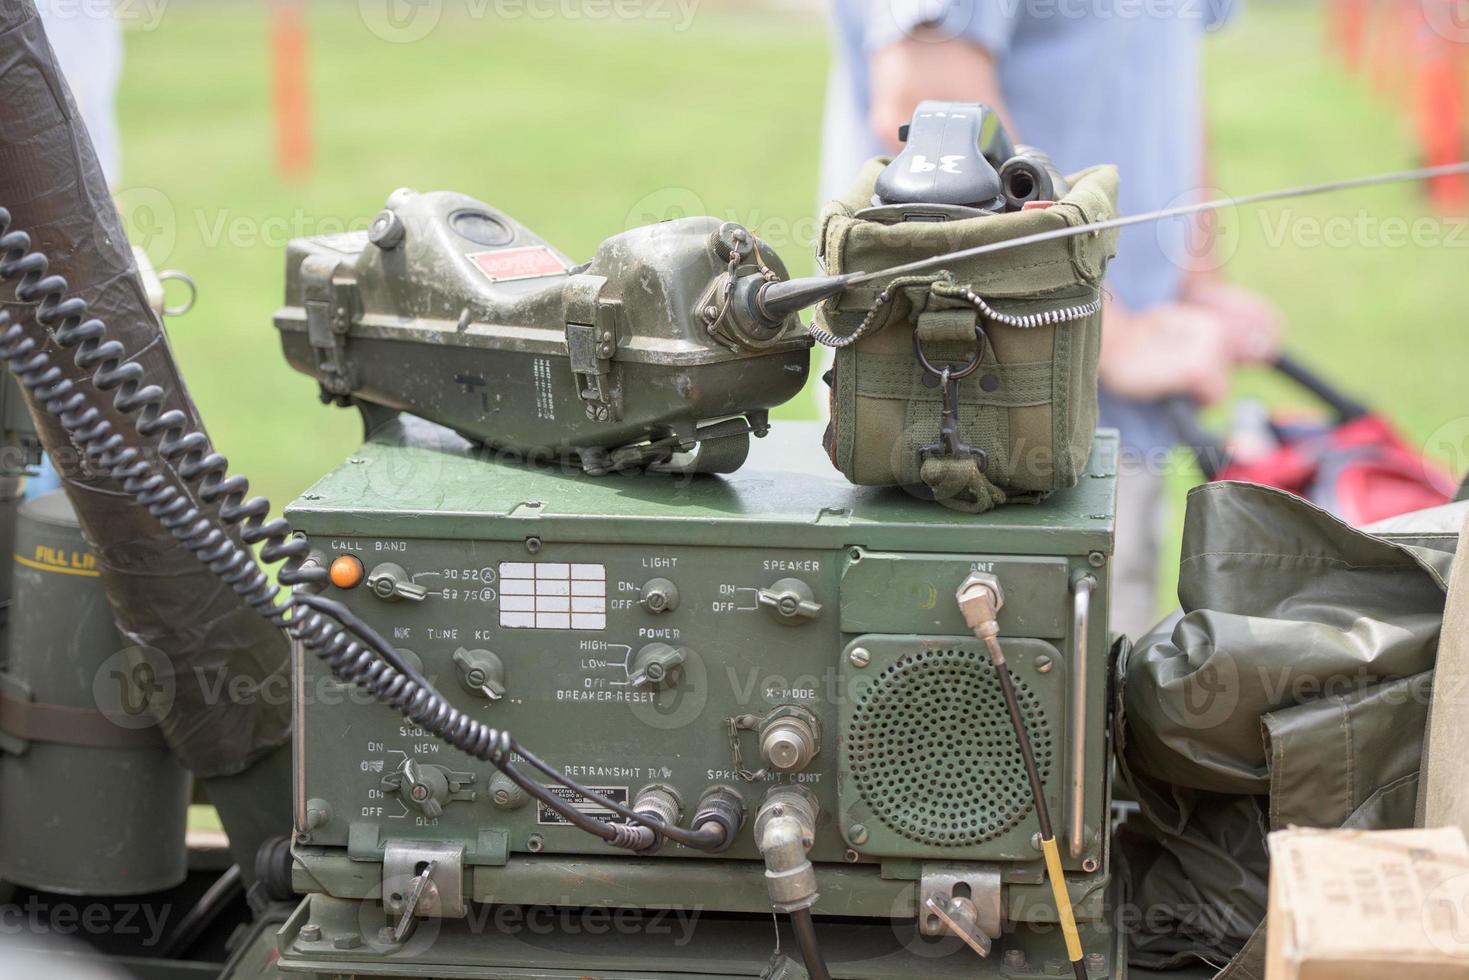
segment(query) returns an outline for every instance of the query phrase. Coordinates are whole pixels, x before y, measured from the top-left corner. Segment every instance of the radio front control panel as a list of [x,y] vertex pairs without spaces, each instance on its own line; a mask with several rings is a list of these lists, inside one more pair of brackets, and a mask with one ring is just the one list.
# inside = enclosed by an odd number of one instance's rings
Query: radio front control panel
[[[576,780],[621,803],[654,805],[685,823],[710,793],[733,793],[744,805],[746,824],[719,859],[758,862],[750,821],[771,786],[797,783],[811,792],[819,811],[810,859],[822,867],[877,870],[909,862],[975,862],[1013,868],[1037,868],[1033,804],[996,677],[953,599],[957,586],[975,569],[995,574],[1006,588],[999,626],[1049,796],[1070,871],[1100,873],[1106,861],[1105,586],[1111,527],[1111,441],[1103,440],[1082,488],[1045,504],[968,518],[903,494],[856,490],[833,476],[748,467],[733,477],[679,480],[671,508],[663,476],[611,477],[596,482],[508,461],[488,468],[466,448],[445,451],[442,431],[406,427],[381,434],[294,504],[290,517],[331,572],[328,593],[369,622],[461,709],[497,728]],[[297,849],[344,849],[354,861],[379,861],[392,841],[452,842],[472,869],[561,855],[618,855],[482,763],[444,745],[370,697],[336,681],[321,661],[296,658]],[[667,842],[653,854],[622,858],[709,863],[710,855]],[[564,799],[597,820],[614,814],[564,788]],[[1092,600],[1078,619],[1079,592]]]

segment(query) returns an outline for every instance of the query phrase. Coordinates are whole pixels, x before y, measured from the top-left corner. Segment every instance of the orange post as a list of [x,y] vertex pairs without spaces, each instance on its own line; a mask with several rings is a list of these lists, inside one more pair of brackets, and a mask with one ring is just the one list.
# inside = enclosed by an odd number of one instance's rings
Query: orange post
[[[1453,18],[1455,0],[1420,0],[1421,5],[1409,16],[1416,30],[1408,51],[1413,58],[1415,83],[1412,95],[1420,155],[1424,164],[1433,166],[1453,163],[1463,159],[1469,132],[1463,88],[1463,48],[1469,37],[1461,37]],[[1427,186],[1428,197],[1434,206],[1443,211],[1463,214],[1469,202],[1469,187],[1461,174],[1434,178]]]
[[271,0],[270,40],[272,56],[277,165],[282,176],[291,179],[303,179],[310,171],[313,152],[307,62],[307,35],[304,0]]
[[1356,72],[1363,68],[1368,18],[1368,0],[1338,0],[1328,6],[1331,36],[1338,53],[1349,70]]
[[1416,32],[1421,23],[1418,3],[1412,0],[1376,0],[1365,35],[1367,72],[1374,89],[1384,98],[1402,100],[1411,97],[1412,83],[1414,68],[1412,59]]
[[[1454,163],[1463,158],[1465,143],[1465,104],[1456,60],[1446,42],[1429,43],[1420,63],[1418,93],[1418,128],[1422,154],[1425,164],[1432,166]],[[1463,213],[1469,200],[1464,175],[1449,175],[1432,179],[1428,186],[1428,195],[1435,207],[1448,212]]]

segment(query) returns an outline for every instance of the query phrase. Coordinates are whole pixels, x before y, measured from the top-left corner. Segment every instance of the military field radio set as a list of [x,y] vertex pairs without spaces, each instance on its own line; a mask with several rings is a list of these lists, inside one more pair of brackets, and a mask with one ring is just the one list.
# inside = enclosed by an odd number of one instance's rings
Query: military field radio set
[[[1095,431],[1101,280],[1114,243],[1116,173],[1105,166],[1063,178],[1041,152],[1011,145],[993,112],[977,104],[923,103],[895,160],[872,165],[849,197],[822,214],[822,276],[796,280],[754,230],[711,218],[684,218],[622,232],[580,266],[501,211],[459,193],[396,191],[366,233],[301,239],[288,246],[285,303],[274,319],[287,361],[319,382],[322,400],[362,411],[367,441],[275,518],[189,419],[0,210],[0,268],[30,316],[3,315],[0,351],[37,416],[59,426],[91,471],[110,477],[249,608],[292,640],[291,825],[260,849],[253,900],[285,910],[239,944],[224,977],[960,977],[1125,976],[1123,940],[1109,922],[1108,590],[1117,461],[1116,436]],[[114,816],[131,858],[99,854],[83,880],[0,841],[0,877],[28,888],[88,895],[160,889],[177,882],[187,780],[154,737],[119,736],[152,805]],[[88,743],[48,744],[43,702],[67,703],[56,676],[12,653],[4,689],[39,721],[0,742],[0,827],[23,825],[19,801],[74,796]],[[804,390],[814,337],[837,348],[829,426],[770,423],[769,412]],[[22,519],[18,537],[38,554],[86,554],[58,497]],[[505,928],[503,911],[616,909],[627,930]],[[670,912],[695,921],[688,934],[653,927]],[[11,637],[37,629],[20,611]],[[55,819],[86,822],[80,803]],[[809,329],[797,312],[820,304]]]
[[[1102,921],[1107,852],[1105,568],[1110,542],[1115,443],[1106,435],[1087,457],[1084,485],[1039,506],[976,521],[899,490],[853,488],[827,467],[810,426],[770,427],[767,411],[803,390],[812,341],[794,311],[842,288],[842,277],[790,282],[780,258],[749,229],[708,218],[684,218],[621,233],[579,267],[505,214],[462,195],[397,191],[365,235],[296,241],[288,252],[287,304],[275,318],[290,362],[320,380],[325,398],[364,406],[370,441],[286,511],[332,584],[326,590],[427,675],[455,708],[542,753],[522,768],[563,773],[552,800],[530,792],[498,764],[516,755],[465,760],[385,705],[299,706],[294,885],[311,896],[300,922],[320,927],[282,948],[288,967],[345,969],[393,958],[392,943],[343,956],[330,940],[363,900],[382,894],[388,917],[440,916],[433,954],[469,966],[487,955],[486,938],[456,926],[471,903],[618,906],[688,905],[712,914],[792,913],[808,971],[824,976],[810,914],[843,915],[843,951],[886,976],[912,976],[933,937],[962,943],[951,969],[970,973],[985,961],[1038,970],[1081,958],[1070,909],[1081,909],[1092,975],[1112,975],[1117,949]],[[946,160],[940,203],[961,221],[1019,209],[1002,178],[1029,195],[1066,184],[1036,152],[1019,156],[985,108],[935,103],[918,114],[906,154]],[[956,597],[962,585],[988,588],[1006,657],[997,668]],[[876,186],[882,227],[935,194],[932,180]],[[331,683],[328,664],[301,656],[296,683],[306,691]],[[728,473],[719,480],[602,475],[646,469]],[[1060,831],[1038,825],[1029,768]],[[539,963],[584,971],[600,967],[583,952]],[[758,944],[738,971],[768,970],[769,950]],[[971,308],[966,360],[984,334]],[[981,361],[989,379],[1005,371],[989,351]],[[1061,893],[1067,936],[1053,931]],[[904,156],[883,173],[913,172]],[[1028,745],[1017,744],[1012,704]],[[658,967],[676,971],[686,950]]]

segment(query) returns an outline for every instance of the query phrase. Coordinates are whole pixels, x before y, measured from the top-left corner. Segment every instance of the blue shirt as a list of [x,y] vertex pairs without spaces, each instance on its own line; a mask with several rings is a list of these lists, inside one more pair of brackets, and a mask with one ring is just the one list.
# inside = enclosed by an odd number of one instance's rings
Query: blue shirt
[[[1047,151],[1063,173],[1102,163],[1116,163],[1121,174],[1120,207],[1123,214],[1153,210],[1203,198],[1202,43],[1205,32],[1228,16],[1230,0],[834,0],[835,42],[827,105],[822,174],[823,199],[829,199],[850,184],[864,160],[885,151],[867,125],[869,101],[868,55],[924,23],[941,36],[962,36],[989,50],[996,59],[1001,90],[1015,130],[1011,138]],[[1106,282],[1111,295],[1136,312],[1178,298],[1191,248],[1188,221],[1177,219],[1124,228]],[[1122,428],[1125,443],[1140,451],[1176,442],[1176,432],[1154,404],[1131,402],[1102,393],[1103,424]]]

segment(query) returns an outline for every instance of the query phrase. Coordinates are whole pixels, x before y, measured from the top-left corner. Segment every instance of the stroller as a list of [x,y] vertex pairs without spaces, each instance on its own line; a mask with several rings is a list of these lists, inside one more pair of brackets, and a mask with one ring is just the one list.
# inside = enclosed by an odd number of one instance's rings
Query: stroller
[[1273,363],[1274,369],[1317,397],[1332,412],[1329,421],[1317,422],[1274,418],[1258,403],[1246,403],[1227,442],[1199,425],[1194,407],[1185,400],[1171,400],[1168,408],[1184,442],[1189,446],[1206,480],[1248,481],[1283,489],[1307,499],[1354,526],[1364,526],[1386,518],[1451,502],[1459,482],[1449,473],[1413,449],[1384,417],[1342,392],[1291,357],[1283,355]]

